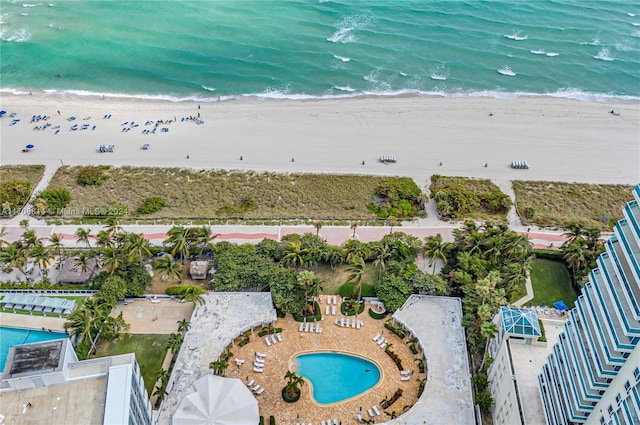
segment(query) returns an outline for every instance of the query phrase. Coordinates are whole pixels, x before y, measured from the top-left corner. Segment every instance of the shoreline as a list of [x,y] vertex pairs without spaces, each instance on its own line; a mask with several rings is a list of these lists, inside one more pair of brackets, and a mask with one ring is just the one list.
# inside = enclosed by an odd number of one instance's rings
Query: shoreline
[[229,94],[217,95],[212,91],[210,96],[200,96],[195,93],[188,95],[171,95],[135,93],[104,93],[76,90],[13,88],[0,87],[0,96],[33,96],[39,98],[58,100],[95,100],[156,101],[175,103],[191,102],[210,103],[236,101],[248,102],[255,101],[316,101],[358,99],[413,98],[440,99],[456,99],[460,98],[505,100],[510,99],[557,99],[592,103],[622,105],[640,103],[640,97],[625,95],[614,95],[603,93],[591,93],[579,91],[560,91],[552,93],[481,91],[457,92],[428,92],[412,90],[402,90],[387,92],[357,92],[334,95],[284,94],[253,93],[247,94]]
[[[8,113],[0,120],[2,164],[43,164],[55,168],[61,165],[89,165],[138,166],[310,173],[396,175],[413,177],[420,186],[428,185],[432,174],[486,178],[505,186],[512,180],[539,180],[572,182],[636,184],[640,179],[640,102],[607,104],[550,97],[526,97],[512,98],[394,96],[303,100],[278,99],[238,100],[206,103],[114,98],[99,99],[80,97],[0,94],[0,108]],[[528,161],[530,170],[514,170],[509,167],[513,160]],[[395,165],[378,162],[381,155],[393,155],[399,160]],[[116,152],[98,153],[98,146],[116,144]],[[132,120],[140,125],[124,133],[122,124]],[[30,123],[32,115],[47,115],[49,120]],[[157,127],[157,134],[143,134],[143,130],[153,130],[156,120],[164,120]],[[89,125],[88,130],[71,131],[72,124]],[[186,118],[199,115],[204,122],[199,125]],[[28,143],[36,146],[31,152],[21,152]],[[12,126],[11,112],[21,121]],[[33,130],[46,124],[51,126],[41,131]],[[621,116],[608,113],[622,110]],[[141,149],[148,142],[150,150]]]

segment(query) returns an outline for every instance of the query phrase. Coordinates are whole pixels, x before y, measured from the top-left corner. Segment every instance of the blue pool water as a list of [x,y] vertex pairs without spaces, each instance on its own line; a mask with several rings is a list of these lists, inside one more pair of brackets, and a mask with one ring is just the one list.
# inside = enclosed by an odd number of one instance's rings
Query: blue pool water
[[0,326],[0,371],[3,371],[9,350],[11,346],[23,344],[67,338],[66,334],[61,332],[50,332],[19,328],[4,327]]
[[332,404],[359,395],[376,385],[380,379],[380,370],[374,363],[365,359],[347,354],[323,352],[319,353],[304,354],[296,357],[296,374],[308,379],[313,387],[313,397],[319,404]]

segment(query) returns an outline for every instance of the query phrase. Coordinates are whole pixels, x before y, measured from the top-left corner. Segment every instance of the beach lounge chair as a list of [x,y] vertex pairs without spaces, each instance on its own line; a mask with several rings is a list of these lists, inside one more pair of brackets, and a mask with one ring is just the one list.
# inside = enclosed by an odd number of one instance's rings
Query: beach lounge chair
[[302,332],[304,328],[304,323],[301,322],[299,328],[299,332]]
[[264,372],[264,369],[263,368],[259,368],[254,366],[253,369],[254,372],[260,373]]
[[309,331],[309,323],[305,322],[304,331],[307,332]]
[[356,415],[356,419],[361,422],[363,421],[363,417],[362,417],[361,413],[359,413]]
[[255,382],[254,380],[250,380],[250,381],[246,383],[247,387],[251,387]]
[[373,338],[373,341],[377,343],[380,338],[382,335],[380,333],[376,334]]
[[282,337],[280,333],[277,333],[276,336],[279,342],[282,342]]
[[325,311],[325,315],[330,315],[330,311],[331,309],[329,305],[327,305]]
[[369,416],[373,418],[375,414],[374,413],[372,409],[370,407],[367,411],[369,415]]
[[331,307],[332,313],[332,315],[336,315],[336,307],[335,305]]
[[256,359],[253,364],[256,367],[260,368],[264,367],[265,363],[264,360]]
[[403,376],[399,379],[402,381],[407,381],[411,380],[411,376],[407,375],[408,376]]
[[267,336],[265,339],[265,341],[267,345],[267,346],[271,346],[272,343],[271,342],[270,337]]
[[262,387],[260,385],[256,383],[252,388],[251,386],[251,390],[254,391],[258,390],[258,389]]
[[259,395],[263,393],[265,389],[266,388],[262,387],[254,393],[257,395]]
[[356,319],[353,319],[351,323],[351,328],[354,328],[355,330],[356,326]]
[[380,411],[377,406],[378,405],[375,405],[372,407],[377,416],[380,416],[381,415]]
[[321,333],[322,331],[321,327],[318,325],[316,327],[316,333]]
[[337,418],[334,418],[333,421],[333,425],[338,425],[338,421]]
[[409,370],[404,370],[400,371],[400,374],[404,376],[407,376],[411,374],[412,372]]
[[345,320],[346,319],[342,318],[340,320],[340,326],[343,327],[345,326]]
[[264,353],[256,352],[256,355],[261,358],[267,357],[266,356],[266,354]]
[[322,420],[321,423],[321,425],[326,425],[326,421],[324,420]]
[[359,321],[357,321],[356,328],[357,329],[359,330],[361,326],[361,322]]

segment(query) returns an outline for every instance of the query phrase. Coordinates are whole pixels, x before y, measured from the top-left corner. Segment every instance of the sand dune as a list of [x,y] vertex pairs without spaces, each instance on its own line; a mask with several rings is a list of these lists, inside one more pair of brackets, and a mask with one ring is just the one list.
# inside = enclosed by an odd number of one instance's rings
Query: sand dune
[[[0,107],[9,113],[0,120],[1,164],[34,163],[76,165],[96,164],[266,170],[270,171],[387,174],[411,176],[424,185],[432,174],[455,175],[490,178],[499,183],[522,179],[634,184],[640,181],[640,103],[613,105],[544,97],[505,99],[475,98],[375,97],[297,101],[252,99],[207,103],[151,101],[130,99],[75,97],[41,93],[28,96],[3,93],[0,98]],[[40,131],[32,128],[44,125],[44,121],[30,123],[32,115],[48,115],[51,127]],[[513,170],[508,165],[514,160],[527,160],[530,170]],[[155,134],[143,134],[143,129],[154,130],[155,124],[144,126],[147,121],[170,120],[177,122],[159,124]],[[386,165],[377,160],[382,155],[395,155],[398,163]],[[98,153],[98,146],[116,144],[114,153]],[[70,131],[72,124],[88,124],[88,130]],[[180,119],[199,115],[205,124]],[[27,143],[37,146],[30,153],[23,153],[22,149]],[[21,121],[12,126],[11,112]],[[612,109],[624,111],[618,116],[608,113]],[[149,150],[140,149],[145,142],[151,146]],[[68,121],[69,116],[77,116],[75,122]],[[133,120],[139,127],[131,127]]]

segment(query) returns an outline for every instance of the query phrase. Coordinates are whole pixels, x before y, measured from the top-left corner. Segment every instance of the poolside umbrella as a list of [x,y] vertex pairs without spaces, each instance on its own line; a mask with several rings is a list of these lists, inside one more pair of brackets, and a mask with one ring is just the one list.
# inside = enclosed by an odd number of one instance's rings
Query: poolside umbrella
[[239,379],[222,377],[213,375],[206,375],[195,382],[194,386],[196,391],[186,396],[182,401],[172,419],[172,425],[237,425],[256,424],[259,420],[258,406],[257,401],[250,391]]
[[27,149],[31,149],[35,147],[34,145],[30,144],[29,144],[24,147]]
[[7,114],[6,113],[6,111],[4,110],[0,110],[0,116]]

